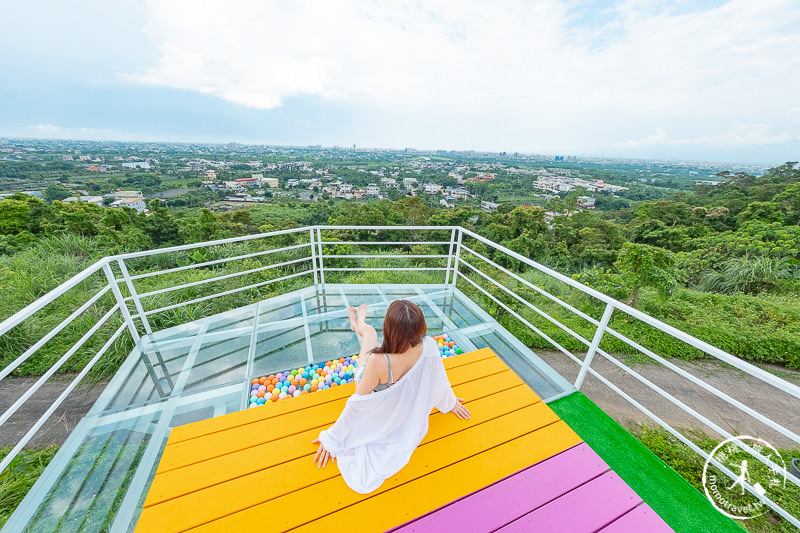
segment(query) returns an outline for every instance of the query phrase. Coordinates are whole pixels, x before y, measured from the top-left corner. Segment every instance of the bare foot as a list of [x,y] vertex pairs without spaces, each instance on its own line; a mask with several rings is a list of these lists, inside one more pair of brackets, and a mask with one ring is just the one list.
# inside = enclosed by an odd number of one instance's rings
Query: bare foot
[[357,329],[361,326],[366,324],[367,305],[366,303],[359,306],[357,310]]
[[348,306],[348,316],[350,320],[350,327],[351,331],[357,331],[357,309],[352,306]]

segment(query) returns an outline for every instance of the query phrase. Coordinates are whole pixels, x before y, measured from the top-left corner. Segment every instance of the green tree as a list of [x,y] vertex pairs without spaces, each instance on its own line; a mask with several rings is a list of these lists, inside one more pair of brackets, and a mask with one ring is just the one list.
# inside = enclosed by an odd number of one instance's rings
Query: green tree
[[18,193],[0,200],[0,234],[7,235],[15,235],[25,231],[35,234],[40,232],[43,219],[46,217],[50,209],[41,199],[31,196]]
[[760,220],[768,223],[775,222],[783,222],[786,217],[779,204],[775,202],[753,202],[748,205],[746,209],[739,213],[736,217],[740,224],[753,220]]
[[71,196],[70,192],[67,188],[60,184],[51,184],[46,187],[43,193],[43,199],[50,203],[54,201],[59,201]]
[[774,200],[785,213],[785,223],[788,225],[800,225],[800,182],[792,184],[781,193],[775,196]]
[[162,207],[160,200],[154,199],[147,204],[152,215],[143,218],[142,229],[151,240],[155,246],[166,246],[182,244],[181,240],[179,227],[166,208]]
[[652,287],[656,289],[659,295],[666,296],[673,289],[680,277],[680,271],[675,265],[675,259],[669,251],[659,248],[643,244],[627,243],[622,249],[617,260],[614,265],[617,270],[623,277],[629,289],[628,305],[634,305],[640,289],[644,287]]

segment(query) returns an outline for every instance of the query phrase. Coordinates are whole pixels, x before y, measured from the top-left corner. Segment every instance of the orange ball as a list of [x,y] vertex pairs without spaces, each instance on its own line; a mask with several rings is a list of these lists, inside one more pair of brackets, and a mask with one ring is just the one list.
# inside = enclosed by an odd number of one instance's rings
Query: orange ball
[[274,394],[271,398],[272,403],[273,402],[276,402],[279,398],[279,396],[275,395]]
[[268,376],[267,379],[272,380],[272,379],[276,377],[274,376],[276,375],[272,374]]
[[266,390],[271,393],[274,389],[275,387],[271,384],[269,385],[268,385]]
[[292,379],[290,383],[292,383],[290,384],[296,386],[298,385],[298,381],[296,379]]
[[257,394],[257,395],[259,398],[264,397],[265,393],[263,391],[259,391]]
[[300,378],[299,381],[299,385],[303,386],[307,383],[307,379],[305,378]]
[[252,380],[251,384],[259,384],[259,380],[257,378]]
[[302,390],[301,393],[301,395],[306,394],[309,392],[306,390]]
[[317,391],[318,388],[317,385],[312,385],[310,391],[313,392]]
[[339,385],[335,382],[333,382],[329,385],[332,387],[335,387]]

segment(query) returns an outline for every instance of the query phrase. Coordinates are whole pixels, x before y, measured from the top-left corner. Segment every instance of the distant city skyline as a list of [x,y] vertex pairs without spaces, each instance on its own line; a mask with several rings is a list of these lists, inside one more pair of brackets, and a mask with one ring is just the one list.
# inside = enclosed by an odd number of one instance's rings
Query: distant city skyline
[[774,163],[800,159],[800,17],[800,3],[787,0],[763,0],[640,2],[630,0],[599,2],[544,0],[537,1],[392,3],[299,1],[294,3],[238,1],[224,5],[209,1],[85,0],[79,5],[39,0],[0,9],[8,24],[0,38],[5,55],[0,72],[0,137],[136,141],[348,146],[558,154],[593,157]]

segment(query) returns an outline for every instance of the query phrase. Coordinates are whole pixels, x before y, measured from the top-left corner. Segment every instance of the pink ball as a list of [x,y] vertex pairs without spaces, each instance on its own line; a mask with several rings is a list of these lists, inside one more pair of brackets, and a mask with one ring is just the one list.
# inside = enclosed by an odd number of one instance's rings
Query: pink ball
[[293,394],[295,392],[296,388],[294,385],[290,385],[288,389],[288,393],[291,394]]

